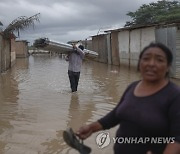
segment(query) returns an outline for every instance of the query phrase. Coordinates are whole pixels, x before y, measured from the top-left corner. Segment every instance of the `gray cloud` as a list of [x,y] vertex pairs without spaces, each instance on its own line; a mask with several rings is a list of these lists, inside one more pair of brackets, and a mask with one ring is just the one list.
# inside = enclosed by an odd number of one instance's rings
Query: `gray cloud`
[[126,15],[128,11],[134,11],[138,9],[142,4],[148,4],[154,0],[110,0],[112,1],[106,0],[70,0],[43,0],[39,1],[35,0],[0,0],[0,21],[4,24],[3,29],[11,22],[18,17],[23,16],[29,17],[35,14],[40,13],[40,23],[35,23],[35,29],[31,28],[25,30],[20,33],[20,39],[25,39],[31,42],[35,39],[42,37],[48,37],[51,39],[58,41],[66,42],[70,40],[77,40],[84,39],[92,35],[96,35],[99,29],[104,30],[116,27],[117,28],[123,27],[126,21],[131,19]]

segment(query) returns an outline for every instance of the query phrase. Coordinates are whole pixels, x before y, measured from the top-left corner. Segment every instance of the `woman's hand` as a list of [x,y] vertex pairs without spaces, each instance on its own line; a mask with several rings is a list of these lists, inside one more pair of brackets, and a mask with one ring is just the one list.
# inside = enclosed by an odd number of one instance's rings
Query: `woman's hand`
[[80,127],[77,133],[75,134],[81,139],[85,139],[89,137],[89,135],[90,137],[93,132],[93,130],[90,125],[85,125],[81,127]]
[[85,139],[92,135],[92,133],[96,132],[103,129],[101,124],[98,122],[94,122],[88,125],[85,125],[81,127],[80,128],[77,132],[76,135],[81,139]]

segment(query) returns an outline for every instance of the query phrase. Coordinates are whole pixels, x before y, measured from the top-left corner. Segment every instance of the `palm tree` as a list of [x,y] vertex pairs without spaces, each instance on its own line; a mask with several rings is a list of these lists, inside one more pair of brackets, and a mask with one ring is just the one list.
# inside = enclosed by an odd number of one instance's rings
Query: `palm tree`
[[[28,18],[29,17],[23,16],[19,17],[11,22],[3,32],[3,36],[6,38],[10,38],[13,32],[16,31],[18,32],[18,37],[19,35],[19,31],[24,29],[27,28],[32,25],[34,29],[34,21],[38,21],[39,23],[39,19],[40,13],[39,13],[37,14],[36,14]],[[1,21],[0,24],[2,24]]]

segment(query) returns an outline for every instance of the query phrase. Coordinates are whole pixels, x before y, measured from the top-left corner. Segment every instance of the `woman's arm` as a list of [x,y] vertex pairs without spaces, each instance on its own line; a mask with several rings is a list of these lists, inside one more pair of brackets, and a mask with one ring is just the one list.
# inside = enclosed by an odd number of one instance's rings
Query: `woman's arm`
[[87,138],[93,133],[101,130],[108,129],[118,124],[119,124],[119,118],[116,117],[116,110],[117,108],[121,103],[124,99],[125,95],[130,88],[132,84],[128,86],[128,87],[123,94],[119,103],[114,109],[105,116],[97,121],[92,123],[88,125],[83,126],[77,131],[76,135],[80,137],[78,138],[85,139]]

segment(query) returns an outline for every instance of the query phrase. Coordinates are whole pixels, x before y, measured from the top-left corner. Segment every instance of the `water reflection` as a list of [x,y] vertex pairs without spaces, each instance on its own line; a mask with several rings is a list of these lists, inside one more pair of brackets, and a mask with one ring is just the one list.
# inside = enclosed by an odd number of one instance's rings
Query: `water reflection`
[[64,142],[62,136],[63,130],[64,130],[70,127],[75,131],[83,124],[85,124],[92,116],[92,111],[94,110],[94,106],[91,102],[89,103],[83,104],[83,103],[79,101],[82,99],[79,99],[80,95],[82,95],[77,93],[72,93],[70,97],[71,97],[69,104],[68,112],[67,115],[68,117],[66,126],[62,131],[61,129],[56,131],[56,137],[52,139],[49,141],[44,142],[40,145],[42,145],[46,147],[45,153],[51,154],[55,153],[74,154],[78,153],[77,151],[67,146]]
[[11,124],[11,120],[14,120],[17,114],[17,105],[18,95],[19,93],[17,81],[15,80],[14,79],[12,75],[8,75],[7,77],[6,73],[3,73],[0,77],[0,153],[4,153],[6,148],[7,142],[6,138],[9,134],[7,132],[15,127]]
[[[66,145],[63,140],[62,133],[66,128],[71,127],[76,130],[82,125],[96,120],[104,115],[111,110],[116,105],[125,89],[129,83],[140,78],[139,74],[134,70],[129,70],[129,68],[123,67],[112,66],[87,60],[83,63],[81,75],[79,83],[78,92],[73,94],[70,92],[69,81],[67,73],[68,63],[63,59],[56,56],[42,55],[36,55],[26,59],[17,59],[16,65],[10,70],[0,76],[0,154],[24,154],[28,153],[39,154],[53,154],[57,153],[66,154],[76,154],[77,152]],[[93,148],[93,153],[106,154],[112,153],[112,145],[104,150],[98,149],[95,142],[96,133],[92,137],[84,142]],[[110,132],[113,136],[115,132],[113,128]],[[180,81],[174,80],[178,84],[180,85]]]

